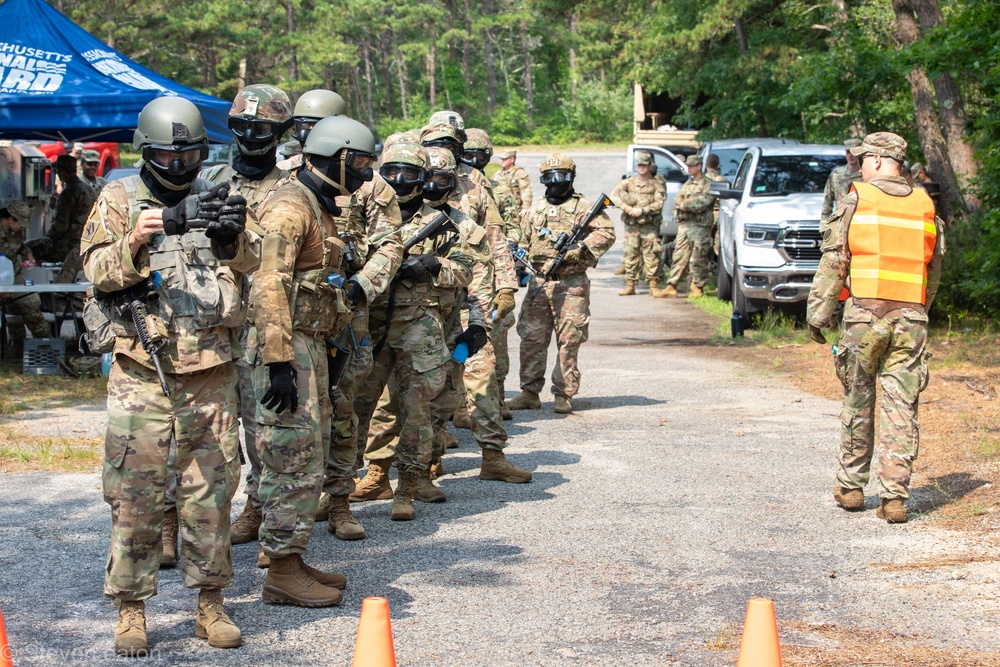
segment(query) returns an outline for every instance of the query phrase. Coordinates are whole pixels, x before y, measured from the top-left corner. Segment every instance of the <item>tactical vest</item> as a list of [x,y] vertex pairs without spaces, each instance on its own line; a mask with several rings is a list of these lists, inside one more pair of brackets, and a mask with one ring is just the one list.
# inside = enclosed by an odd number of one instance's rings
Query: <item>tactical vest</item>
[[258,223],[258,211],[260,207],[281,183],[288,178],[288,173],[278,168],[274,168],[262,179],[257,180],[244,177],[229,165],[219,165],[203,170],[201,177],[215,184],[238,182],[238,186],[233,190],[232,194],[240,193],[247,201],[248,228],[259,234],[260,230]]
[[[534,235],[530,245],[530,262],[539,271],[547,260],[554,258],[558,253],[554,246],[556,240],[562,232],[570,234],[579,215],[585,214],[590,205],[584,202],[582,195],[575,194],[561,205],[551,204],[543,198],[535,204],[533,228],[528,232]],[[559,274],[563,276],[584,273],[587,269],[583,265],[564,262],[560,268]]]
[[927,267],[933,256],[937,235],[934,206],[926,192],[915,190],[905,197],[893,196],[868,183],[856,182],[851,185],[858,197],[858,204],[848,231],[848,247],[851,255],[850,268],[850,293],[855,297],[926,304]]

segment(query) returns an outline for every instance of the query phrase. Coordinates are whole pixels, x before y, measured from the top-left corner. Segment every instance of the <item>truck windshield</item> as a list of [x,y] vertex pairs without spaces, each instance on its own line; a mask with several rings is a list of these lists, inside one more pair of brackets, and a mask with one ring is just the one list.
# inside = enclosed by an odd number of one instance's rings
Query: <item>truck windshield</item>
[[833,168],[845,163],[845,158],[836,156],[763,156],[759,159],[754,176],[750,195],[755,197],[780,196],[795,193],[810,193],[823,192],[828,177]]

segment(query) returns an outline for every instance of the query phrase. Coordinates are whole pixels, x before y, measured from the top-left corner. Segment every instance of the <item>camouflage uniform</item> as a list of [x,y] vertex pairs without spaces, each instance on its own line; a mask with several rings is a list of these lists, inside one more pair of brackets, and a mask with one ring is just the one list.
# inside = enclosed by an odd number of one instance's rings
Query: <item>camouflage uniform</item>
[[[530,209],[533,201],[533,197],[531,188],[530,177],[524,168],[515,164],[509,169],[502,169],[495,173],[496,180],[503,181],[507,183],[510,190],[514,196],[515,200],[520,211],[526,211]],[[512,157],[516,157],[516,151],[508,151],[501,155],[502,158]]]
[[[615,237],[613,225],[606,214],[602,213],[589,224],[589,232],[581,243],[586,246],[580,262],[563,262],[558,275],[541,285],[534,276],[530,279],[517,324],[517,331],[521,338],[520,353],[520,385],[523,390],[537,395],[543,389],[548,349],[554,330],[559,357],[552,373],[552,390],[555,395],[571,398],[579,391],[581,374],[578,368],[578,353],[580,345],[588,339],[590,292],[590,281],[585,274],[613,244]],[[551,244],[561,232],[569,233],[579,217],[586,214],[593,204],[576,192],[562,204],[554,205],[543,199],[537,202],[525,221],[525,236],[519,246],[526,250],[535,269],[541,270],[546,261],[556,255]]]
[[832,214],[837,203],[841,201],[849,193],[852,182],[861,181],[861,171],[850,171],[848,165],[842,165],[832,169],[824,189],[824,198],[821,216],[824,220]]
[[714,220],[713,209],[715,198],[710,192],[709,188],[712,181],[703,174],[687,181],[680,189],[675,197],[674,206],[674,217],[678,224],[678,231],[675,241],[672,268],[667,282],[669,286],[676,287],[685,276],[690,266],[692,284],[701,289],[709,279],[709,252],[713,244],[712,228]]
[[[624,226],[624,253],[625,275],[627,280],[638,281],[641,277],[648,281],[656,281],[660,252],[659,231],[662,218],[662,211],[666,197],[666,190],[654,177],[643,178],[638,175],[633,175],[619,183],[611,197],[619,207],[629,206],[642,209],[640,215],[634,217],[623,212],[622,219]],[[640,277],[640,268],[645,269]]]
[[[130,321],[113,314],[110,327],[115,334],[115,360],[109,380],[108,419],[103,480],[105,500],[112,506],[112,538],[106,572],[105,595],[124,600],[143,600],[156,594],[156,575],[161,555],[161,530],[168,455],[172,438],[176,440],[182,571],[186,586],[207,589],[223,588],[231,584],[232,570],[229,536],[230,503],[239,479],[236,375],[231,361],[239,354],[238,331],[245,316],[241,287],[243,274],[253,271],[259,263],[257,237],[250,231],[237,238],[234,258],[222,258],[223,250],[200,229],[178,236],[156,235],[132,257],[126,237],[142,209],[163,207],[137,175],[107,185],[88,219],[81,241],[86,276],[99,289],[108,293],[125,289],[158,272],[162,282],[155,290],[158,298],[148,300],[150,329],[169,341],[159,354],[171,393],[169,398],[162,394],[155,371]],[[189,193],[205,191],[211,184],[196,179]]]
[[[510,245],[517,246],[523,237],[520,209],[516,199],[507,182],[502,180],[491,180],[493,195],[503,222],[504,235]],[[496,361],[496,376],[499,387],[503,387],[510,368],[508,341],[508,332],[515,325],[516,317],[513,311],[502,318],[494,319],[490,333],[490,340],[493,347]],[[502,402],[504,396],[499,396]]]
[[[874,414],[877,381],[882,389],[879,430],[882,446],[879,480],[882,498],[908,498],[911,469],[918,452],[919,432],[917,421],[918,396],[928,382],[926,342],[927,336],[927,316],[940,282],[943,240],[941,223],[936,219],[937,235],[933,258],[927,268],[926,304],[848,297],[836,348],[835,368],[845,390],[841,419],[842,433],[837,482],[843,489],[862,489],[868,481],[874,449]],[[839,204],[824,233],[822,244],[823,255],[809,294],[807,320],[813,327],[826,328],[834,326],[842,290],[849,281],[850,261],[848,231],[858,203],[858,194],[852,190]],[[892,196],[907,197],[915,191],[900,177],[877,177],[869,183]]]
[[99,164],[101,159],[99,153],[95,150],[84,150],[80,164],[79,177],[85,182],[90,185],[94,192],[95,198],[100,195],[101,190],[107,185],[107,180],[100,176],[95,174],[93,179],[88,178],[85,173],[83,167],[84,164]]
[[82,261],[80,255],[80,240],[84,225],[95,201],[95,191],[81,177],[65,185],[57,201],[54,217],[45,237],[28,243],[37,261],[58,262],[63,264],[56,282],[63,283],[75,282],[77,274],[82,267]]
[[[42,302],[39,295],[35,293],[20,294],[4,297],[0,287],[0,295],[6,314],[18,316],[24,321],[22,326],[11,326],[9,330],[12,341],[22,341],[26,338],[24,327],[27,327],[35,338],[45,338],[51,336],[51,330],[41,311]],[[22,229],[17,232],[0,227],[0,254],[4,254],[12,262],[14,271],[14,284],[24,284],[21,275],[23,261],[33,256],[24,242],[25,233],[24,228],[29,222],[29,207],[23,202],[12,202],[8,207],[10,214],[22,225]]]

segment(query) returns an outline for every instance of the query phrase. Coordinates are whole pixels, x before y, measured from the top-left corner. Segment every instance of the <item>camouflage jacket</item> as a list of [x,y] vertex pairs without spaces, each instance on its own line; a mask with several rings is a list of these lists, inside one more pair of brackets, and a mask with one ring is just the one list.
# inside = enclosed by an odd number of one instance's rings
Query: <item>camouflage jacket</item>
[[678,223],[689,223],[710,226],[714,223],[713,209],[716,197],[709,190],[712,181],[702,173],[699,177],[690,179],[682,185],[674,200],[674,216]]
[[518,244],[522,236],[521,225],[521,215],[516,199],[505,181],[490,181],[493,195],[503,222],[504,234],[508,241]]
[[230,194],[239,194],[247,200],[247,226],[256,233],[261,233],[258,221],[258,211],[261,205],[288,177],[288,172],[281,169],[276,166],[262,179],[250,179],[237,172],[232,166],[225,164],[211,166],[201,172],[201,177],[216,185],[229,182],[231,186]]
[[531,208],[533,201],[530,179],[525,169],[515,164],[511,169],[502,169],[495,174],[497,180],[506,181],[517,202],[519,209],[523,211]]
[[[133,256],[129,244],[129,236],[142,210],[163,208],[164,204],[155,197],[136,175],[107,184],[88,218],[80,243],[85,275],[95,288],[106,293],[118,292],[137,284],[157,273],[161,283],[153,289],[157,298],[147,299],[151,333],[167,338],[168,343],[160,355],[165,372],[193,373],[228,362],[239,356],[238,331],[245,318],[244,276],[254,271],[259,263],[259,236],[248,230],[236,240],[235,255],[231,257],[217,243],[206,237],[203,230],[192,230],[180,236],[156,235]],[[154,365],[143,348],[130,321],[111,318],[116,337],[115,353],[125,355],[150,369]],[[198,179],[191,185],[190,194],[210,189],[211,183]]]
[[[850,224],[858,203],[857,194],[852,191],[840,200],[833,216],[827,220],[822,233],[822,256],[809,293],[807,305],[807,322],[824,329],[834,326],[841,293],[845,286],[849,287],[850,256],[848,238]],[[915,304],[904,304],[925,313],[929,311],[939,286],[941,277],[941,267],[944,248],[943,223],[935,217],[937,229],[936,245],[928,270],[925,305]],[[903,197],[910,195],[913,190],[901,177],[874,178],[870,183],[888,194]],[[845,307],[845,319],[850,321],[853,311],[864,308],[850,297]]]
[[5,230],[0,226],[0,254],[4,255],[12,262],[13,266],[15,283],[21,283],[20,275],[22,268],[22,262],[32,256],[30,250],[24,242],[25,234],[25,230],[23,229],[17,232]]
[[[579,218],[588,212],[593,203],[576,193],[560,205],[551,204],[543,198],[537,202],[525,221],[525,235],[519,246],[528,252],[529,260],[536,270],[541,270],[546,261],[557,254],[552,244],[562,231],[569,234]],[[603,212],[588,224],[589,233],[581,240],[587,251],[583,253],[581,261],[576,263],[564,262],[560,268],[560,276],[583,274],[590,267],[596,266],[599,259],[614,243],[615,238],[614,227],[607,214]]]
[[89,185],[90,185],[95,194],[95,198],[100,195],[101,190],[106,186],[108,181],[104,178],[100,176],[95,176],[93,182],[81,174],[80,178]]
[[492,197],[484,188],[477,186],[468,179],[460,177],[449,199],[449,204],[459,209],[486,230],[493,254],[492,281],[491,290],[508,289],[516,291],[518,287],[514,263],[507,241],[502,218]]
[[825,185],[823,206],[821,214],[822,219],[828,218],[833,212],[836,204],[842,200],[848,193],[852,182],[861,180],[861,175],[860,171],[854,172],[849,172],[847,164],[836,167],[832,170]]
[[304,161],[303,155],[301,153],[284,159],[277,162],[276,166],[280,169],[291,172],[300,167]]
[[644,179],[636,174],[620,182],[611,196],[612,201],[623,210],[625,206],[637,207],[641,209],[641,214],[635,217],[622,213],[622,221],[626,225],[660,224],[662,217],[662,211],[666,198],[666,192],[665,187],[652,177]]
[[78,246],[84,227],[94,205],[96,197],[92,188],[82,179],[78,178],[72,182],[66,185],[57,200],[55,214],[46,236],[52,244],[52,256],[61,258]]

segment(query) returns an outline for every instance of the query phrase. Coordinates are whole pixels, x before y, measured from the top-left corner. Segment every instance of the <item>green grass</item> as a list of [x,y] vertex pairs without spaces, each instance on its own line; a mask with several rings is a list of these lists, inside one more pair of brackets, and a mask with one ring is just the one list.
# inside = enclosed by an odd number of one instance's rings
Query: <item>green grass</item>
[[[766,311],[754,317],[752,328],[746,328],[743,339],[733,339],[731,333],[731,322],[732,307],[729,302],[723,301],[713,296],[707,295],[702,297],[689,300],[696,306],[711,316],[720,318],[720,322],[711,341],[716,344],[759,345],[774,347],[781,345],[796,344],[806,345],[810,342],[807,326],[793,315],[777,311]],[[837,329],[831,329],[824,332],[830,344],[837,339]]]
[[0,364],[0,415],[10,414],[40,407],[64,407],[84,403],[97,403],[107,396],[107,379],[102,377],[85,379],[79,379],[66,376],[48,376],[26,375],[22,373],[19,364]]
[[1000,459],[1000,437],[989,435],[982,433],[976,447],[979,454],[985,459],[989,461],[995,461]]
[[103,455],[102,438],[55,438],[44,436],[31,436],[0,426],[0,468],[9,468],[25,470],[66,471],[80,471],[91,470],[100,465]]

